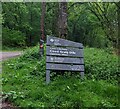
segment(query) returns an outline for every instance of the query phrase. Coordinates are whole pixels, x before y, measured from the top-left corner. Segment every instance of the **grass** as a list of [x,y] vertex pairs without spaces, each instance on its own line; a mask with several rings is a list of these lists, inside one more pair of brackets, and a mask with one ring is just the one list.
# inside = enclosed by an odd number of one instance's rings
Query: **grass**
[[2,46],[2,48],[0,50],[5,52],[6,51],[13,51],[11,52],[17,51],[21,51],[27,49],[24,47],[12,47]]
[[[103,50],[90,48],[85,48],[84,52],[85,58],[86,73],[85,78],[84,80],[81,80],[79,73],[74,73],[66,72],[63,74],[58,74],[54,72],[51,73],[51,83],[48,85],[45,84],[45,57],[43,57],[41,61],[39,58],[38,51],[38,47],[37,47],[30,49],[26,50],[25,54],[22,56],[14,59],[10,59],[10,60],[3,63],[3,72],[2,76],[3,94],[6,95],[5,97],[16,105],[22,107],[29,107],[27,108],[36,107],[74,107],[72,108],[79,107],[112,107],[118,107],[120,106],[118,100],[118,92],[119,88],[117,83],[117,79],[116,75],[117,71],[117,65],[115,69],[111,69],[110,68],[110,67],[116,65],[117,59],[117,57],[113,55],[110,55]],[[101,73],[100,75],[103,76],[107,73],[109,73],[108,75],[102,78],[97,76]],[[105,74],[102,74],[101,71],[105,71]],[[100,64],[100,60],[105,63]],[[110,80],[111,76],[113,76],[113,77],[112,81]],[[106,67],[107,64],[111,64],[110,65]],[[115,70],[115,73],[111,71]],[[111,60],[111,63],[108,62]]]

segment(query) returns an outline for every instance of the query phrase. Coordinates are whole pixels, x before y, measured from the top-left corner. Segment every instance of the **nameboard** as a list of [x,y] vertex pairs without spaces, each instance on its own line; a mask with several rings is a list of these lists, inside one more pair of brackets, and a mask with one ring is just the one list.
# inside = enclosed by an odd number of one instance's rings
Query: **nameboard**
[[55,37],[49,36],[47,37],[46,50],[46,83],[49,83],[50,81],[50,71],[56,71],[54,70],[59,71],[73,71],[80,72],[81,76],[82,79],[84,76],[84,61],[83,48],[83,44],[67,40]]

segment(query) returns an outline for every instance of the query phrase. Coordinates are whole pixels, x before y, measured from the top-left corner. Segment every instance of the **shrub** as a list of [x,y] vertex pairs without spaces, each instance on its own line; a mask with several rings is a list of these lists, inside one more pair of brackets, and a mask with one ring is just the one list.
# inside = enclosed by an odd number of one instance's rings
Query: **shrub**
[[[118,80],[118,57],[114,55],[110,54],[106,52],[102,49],[90,48],[85,48],[84,51],[85,70],[85,76],[88,78],[96,79],[100,80],[98,79],[111,80]],[[34,60],[39,60],[39,61],[36,65],[36,67],[31,73],[31,74],[36,75],[38,75],[42,73],[43,76],[45,76],[45,56],[43,57],[41,61],[40,62],[39,52],[39,46],[37,46],[35,47],[31,49],[31,48],[25,51],[24,55],[20,57],[21,62],[23,60],[33,61],[32,60],[36,61]],[[57,74],[53,74],[54,77]],[[44,71],[44,75],[43,74]],[[52,73],[51,74],[52,76]]]
[[85,75],[86,73],[88,77],[96,79],[102,79],[111,80],[115,79],[118,80],[118,57],[112,54],[110,54],[101,49],[91,48],[85,48],[84,52],[85,60]]
[[[118,57],[114,55],[110,54],[106,52],[102,49],[90,48],[86,48],[84,49],[84,53],[85,69],[85,75],[89,78],[99,79],[112,80],[117,80],[118,78]],[[40,59],[39,56],[39,47],[37,46],[33,48],[26,51],[26,52],[21,58],[32,60],[31,59],[35,60],[36,58],[37,60]],[[44,56],[40,63],[37,64],[36,72],[45,72],[45,56]],[[35,76],[36,75],[38,74],[34,72]]]
[[25,38],[24,34],[19,31],[15,30],[11,30],[7,28],[3,28],[2,35],[2,41],[3,45],[8,46],[13,46],[11,47],[16,46],[24,46],[25,44]]

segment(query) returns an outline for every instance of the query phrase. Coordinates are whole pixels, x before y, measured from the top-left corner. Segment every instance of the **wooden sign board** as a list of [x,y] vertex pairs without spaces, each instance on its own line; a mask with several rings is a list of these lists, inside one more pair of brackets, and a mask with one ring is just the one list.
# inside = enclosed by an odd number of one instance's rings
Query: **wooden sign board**
[[75,71],[84,71],[84,65],[73,65],[63,64],[59,64],[47,63],[46,66],[48,70],[62,70]]
[[53,37],[49,36],[48,38],[47,36],[47,42],[46,46],[47,44],[46,51],[46,83],[49,83],[50,81],[50,70],[71,71],[80,71],[82,79],[84,75],[84,68],[83,51],[83,45],[81,43],[77,43],[72,41],[70,41],[63,39],[55,37]]
[[55,37],[50,36],[48,37],[47,38],[47,45],[53,46],[51,45],[55,46],[59,46],[68,47],[72,47],[83,48],[83,44],[74,42],[72,41],[70,41],[63,39]]
[[71,48],[65,47],[67,48],[57,47],[53,47],[47,46],[46,51],[46,55],[57,56],[64,56],[71,57],[69,56],[74,57],[83,57],[83,50],[81,49],[75,48]]

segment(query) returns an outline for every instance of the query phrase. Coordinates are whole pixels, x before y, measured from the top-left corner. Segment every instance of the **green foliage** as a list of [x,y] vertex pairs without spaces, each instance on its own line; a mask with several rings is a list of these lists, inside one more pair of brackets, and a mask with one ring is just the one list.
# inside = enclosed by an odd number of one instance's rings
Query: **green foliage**
[[[6,27],[10,29],[11,30],[18,30],[22,32],[23,33],[24,33],[25,42],[27,46],[33,45],[37,43],[39,41],[40,35],[40,15],[41,11],[40,7],[40,3],[21,3],[23,2],[19,3],[17,2],[12,3],[8,2],[10,3],[2,3],[2,7],[3,11],[2,10],[3,19],[4,21],[2,26],[6,28]],[[4,37],[3,38],[4,40]]]
[[[82,42],[85,46],[101,48],[104,48],[110,46],[116,47],[117,45],[118,31],[117,7],[115,3],[75,3],[69,2],[68,5],[68,11],[67,9],[68,17],[68,23],[67,21],[68,27],[68,39],[78,42]],[[39,41],[41,33],[40,29],[41,11],[41,3],[32,2],[30,3],[15,3],[10,2],[12,3],[2,3],[2,7],[3,11],[2,10],[2,15],[0,15],[0,21],[2,16],[2,22],[2,26],[6,28],[6,27],[12,30],[18,30],[25,34],[25,41],[27,46],[36,45]],[[58,25],[59,7],[59,3],[55,2],[46,3],[45,23],[45,36],[50,35],[52,35],[58,37],[58,32],[59,32],[57,27]],[[4,36],[3,39],[4,41]]]
[[2,41],[3,45],[8,46],[25,46],[25,39],[24,34],[19,31],[13,30],[11,30],[7,28],[3,28],[2,37]]
[[[34,47],[34,48],[26,50],[23,56],[3,62],[3,77],[2,75],[3,94],[7,96],[9,100],[13,102],[17,105],[23,107],[30,108],[35,107],[33,108],[42,107],[74,107],[72,108],[81,107],[79,108],[88,107],[98,107],[102,108],[107,107],[116,107],[120,106],[118,102],[118,90],[119,88],[117,84],[115,84],[116,81],[114,77],[116,72],[115,68],[117,68],[114,64],[116,63],[116,57],[105,52],[103,50],[90,48],[85,48],[85,68],[86,70],[85,75],[85,79],[81,81],[79,73],[73,73],[73,75],[72,76],[70,72],[66,72],[63,74],[58,74],[54,72],[51,72],[51,83],[48,85],[45,84],[45,55],[41,60],[39,57],[39,48],[38,46]],[[113,73],[113,81],[112,79],[111,84],[109,78],[107,80],[106,75],[109,76],[107,77],[112,76]],[[88,78],[92,76],[93,74],[94,78],[90,79]],[[103,74],[104,78],[103,78],[98,76]],[[115,67],[114,69],[110,68],[113,66]],[[107,71],[109,74],[107,75]],[[104,70],[105,74],[103,72]]]
[[112,80],[110,81],[114,80],[118,80],[118,73],[119,75],[118,71],[119,73],[118,68],[118,57],[114,55],[112,55],[106,52],[102,49],[89,48],[85,48],[84,55],[85,53],[85,72],[90,78],[101,79]]
[[8,45],[6,46],[2,46],[2,49],[0,50],[5,51],[22,51],[26,49],[28,48],[24,46],[20,47],[22,46],[17,47],[13,46],[15,47],[9,47]]

